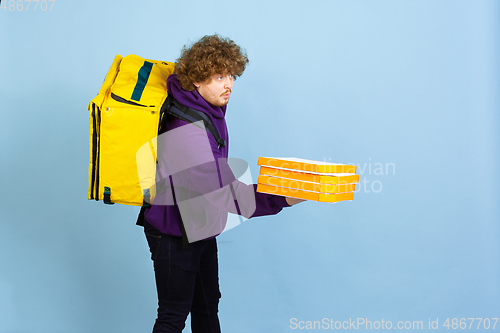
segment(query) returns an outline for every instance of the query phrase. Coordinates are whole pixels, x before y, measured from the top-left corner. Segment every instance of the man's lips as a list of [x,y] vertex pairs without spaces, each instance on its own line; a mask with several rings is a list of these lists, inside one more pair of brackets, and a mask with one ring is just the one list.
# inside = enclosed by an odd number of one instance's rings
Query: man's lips
[[226,92],[221,95],[221,97],[227,98],[226,99],[230,97],[231,92],[229,91],[230,92]]

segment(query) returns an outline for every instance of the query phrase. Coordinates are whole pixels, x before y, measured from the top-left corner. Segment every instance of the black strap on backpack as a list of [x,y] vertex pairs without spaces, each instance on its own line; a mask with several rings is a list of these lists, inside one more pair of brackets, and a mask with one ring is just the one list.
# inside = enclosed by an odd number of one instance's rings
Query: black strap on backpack
[[[201,111],[190,108],[181,104],[170,95],[168,95],[160,110],[160,120],[158,130],[158,135],[164,131],[168,117],[165,115],[168,114],[180,119],[189,123],[195,123],[199,121],[202,121],[206,131],[212,135],[216,141],[219,149],[226,146],[225,140],[221,138],[215,126],[209,117]],[[136,224],[140,226],[144,226],[144,214],[145,208],[150,205],[145,204],[141,208]],[[183,248],[188,248],[189,245],[184,225],[182,223],[181,227],[183,244]],[[175,194],[173,191],[173,193],[175,202]],[[172,184],[172,180],[170,176],[170,181]],[[173,183],[172,186],[172,191],[173,189]]]
[[165,128],[165,124],[167,119],[164,114],[169,114],[175,117],[185,121],[189,123],[195,123],[199,121],[202,121],[205,127],[205,130],[211,134],[215,139],[218,145],[219,149],[226,146],[226,142],[220,136],[216,128],[209,117],[204,113],[198,110],[193,109],[188,107],[181,104],[170,95],[169,94],[162,106],[160,113],[161,119],[159,129],[159,133],[161,133],[163,128]]

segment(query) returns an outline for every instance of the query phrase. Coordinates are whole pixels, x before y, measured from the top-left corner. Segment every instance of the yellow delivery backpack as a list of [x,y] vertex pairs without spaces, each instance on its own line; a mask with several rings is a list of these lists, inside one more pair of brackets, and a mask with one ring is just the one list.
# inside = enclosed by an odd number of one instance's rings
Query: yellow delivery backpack
[[[175,63],[143,59],[135,54],[124,57],[117,55],[110,69],[98,94],[90,103],[88,107],[90,114],[90,153],[88,198],[103,201],[110,204],[115,203],[130,205],[142,206],[145,200],[154,196],[154,185],[156,166],[156,142],[161,114],[162,106],[167,97],[166,81],[168,76],[173,73]],[[147,147],[149,142],[149,156],[142,162],[148,165],[138,166],[141,162],[137,155],[141,147]],[[138,174],[138,167],[141,167],[141,175]]]

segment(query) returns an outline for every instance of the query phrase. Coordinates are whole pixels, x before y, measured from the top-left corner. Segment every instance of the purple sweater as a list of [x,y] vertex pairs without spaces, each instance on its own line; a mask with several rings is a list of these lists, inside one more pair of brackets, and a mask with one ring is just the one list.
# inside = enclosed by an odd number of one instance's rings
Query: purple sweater
[[225,120],[226,106],[216,107],[206,102],[196,90],[190,91],[183,90],[175,74],[168,76],[167,83],[168,93],[185,106],[201,111],[209,116],[221,136],[226,142],[226,146],[219,149],[215,139],[206,131],[172,116],[167,123],[166,132],[158,137],[157,193],[152,206],[145,211],[145,220],[160,232],[181,237],[181,223],[184,223],[189,242],[216,236],[225,228],[228,212],[238,214],[248,218],[276,214],[284,207],[288,207],[285,197],[256,192],[256,184],[245,184],[237,180],[227,162],[228,154],[228,133]]

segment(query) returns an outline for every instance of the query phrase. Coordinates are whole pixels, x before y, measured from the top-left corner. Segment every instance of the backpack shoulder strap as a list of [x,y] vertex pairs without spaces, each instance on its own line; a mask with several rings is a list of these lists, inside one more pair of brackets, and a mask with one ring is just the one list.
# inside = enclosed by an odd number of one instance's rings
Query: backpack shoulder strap
[[202,121],[205,127],[205,130],[211,134],[215,139],[218,145],[218,148],[226,146],[225,140],[221,138],[215,126],[211,120],[206,114],[201,111],[190,108],[181,104],[170,95],[169,94],[162,106],[160,115],[161,119],[158,133],[160,133],[165,126],[166,119],[165,114],[169,114],[176,117],[189,123],[194,123],[200,121]]

